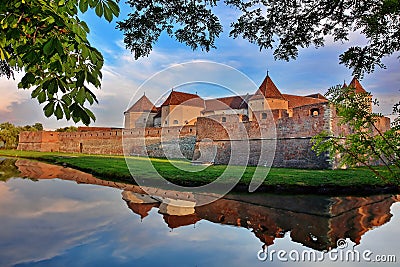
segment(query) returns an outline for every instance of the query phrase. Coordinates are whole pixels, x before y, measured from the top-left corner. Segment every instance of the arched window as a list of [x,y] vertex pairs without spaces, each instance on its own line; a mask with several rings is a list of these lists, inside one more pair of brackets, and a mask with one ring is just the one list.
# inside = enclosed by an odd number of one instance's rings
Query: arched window
[[310,114],[312,117],[316,117],[319,116],[320,113],[318,108],[314,108],[310,110]]
[[226,122],[226,117],[222,117],[222,122]]

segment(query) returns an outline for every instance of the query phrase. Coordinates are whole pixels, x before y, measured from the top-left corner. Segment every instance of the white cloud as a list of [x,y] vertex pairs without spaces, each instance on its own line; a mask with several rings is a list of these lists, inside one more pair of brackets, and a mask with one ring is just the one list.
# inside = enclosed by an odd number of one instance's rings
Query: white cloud
[[26,90],[18,90],[18,83],[21,79],[23,77],[23,73],[15,73],[15,80],[11,78],[12,79],[6,79],[8,78],[4,76],[0,77],[0,112],[11,112],[11,106],[15,103],[21,103],[27,99],[30,99],[30,92]]

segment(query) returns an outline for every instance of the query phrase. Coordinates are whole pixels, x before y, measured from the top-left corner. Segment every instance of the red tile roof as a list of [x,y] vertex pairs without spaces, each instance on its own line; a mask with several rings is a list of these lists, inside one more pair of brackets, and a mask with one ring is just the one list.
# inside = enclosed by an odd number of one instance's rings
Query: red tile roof
[[157,112],[156,108],[152,102],[151,102],[144,94],[140,99],[129,108],[126,112]]
[[245,109],[248,107],[247,102],[249,98],[249,94],[244,96],[234,96],[221,98],[205,100],[205,105],[206,107],[204,111],[222,110],[231,109]]
[[284,99],[283,95],[281,93],[269,76],[267,75],[266,77],[255,94],[251,99],[257,99],[261,97],[277,99]]
[[314,94],[308,95],[305,97],[309,97],[319,99],[327,100],[326,97],[319,93]]
[[354,77],[351,82],[349,86],[352,88],[355,88],[355,93],[366,93],[365,89],[363,87],[357,79],[358,78]]
[[172,91],[168,97],[161,106],[176,105],[184,105],[193,106],[204,107],[204,100],[197,95],[198,94],[193,94],[175,91]]
[[320,103],[324,103],[329,102],[325,99],[322,99],[304,96],[300,96],[285,94],[283,94],[283,95],[288,102],[289,108],[294,108],[302,106]]

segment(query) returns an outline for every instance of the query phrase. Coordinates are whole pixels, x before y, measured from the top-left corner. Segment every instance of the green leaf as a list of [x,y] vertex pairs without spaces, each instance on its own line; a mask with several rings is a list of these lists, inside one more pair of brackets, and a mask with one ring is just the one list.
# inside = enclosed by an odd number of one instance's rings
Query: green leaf
[[50,117],[54,112],[54,107],[55,103],[54,102],[50,102],[43,108],[44,112],[44,113],[46,117]]
[[70,107],[72,111],[72,117],[75,123],[76,122],[80,120],[86,125],[89,125],[90,123],[90,117],[83,108],[78,105],[78,104],[74,104]]
[[86,98],[90,104],[91,105],[93,105],[94,101],[94,100],[90,92],[86,92]]
[[95,12],[98,17],[102,17],[103,13],[103,7],[102,3],[100,3],[96,6],[95,11]]
[[72,101],[69,95],[65,94],[67,95],[63,95],[62,98],[62,100],[65,104],[69,106],[70,104],[71,106]]
[[92,113],[92,111],[86,108],[85,107],[85,111],[92,120],[95,121],[96,119],[95,115]]
[[99,0],[88,0],[89,6],[92,8],[96,7],[99,2]]
[[86,92],[90,94],[95,102],[98,103],[97,97],[96,96],[92,91],[87,88],[86,87]]
[[58,103],[54,114],[56,115],[57,120],[59,120],[63,118],[63,113],[60,103]]
[[82,13],[85,13],[88,9],[88,1],[86,0],[80,0],[79,4],[79,8]]
[[83,105],[85,101],[86,97],[86,95],[85,88],[83,87],[81,88],[80,88],[76,96],[75,95],[75,99],[79,104]]
[[40,87],[38,87],[32,91],[31,96],[33,98],[34,98],[38,97],[39,93],[40,93],[42,88]]
[[54,40],[52,37],[51,39],[47,41],[43,47],[43,51],[45,55],[50,55],[54,50],[55,49]]
[[76,76],[77,78],[76,84],[77,88],[82,87],[84,83],[85,77],[85,72],[82,70],[78,72]]
[[80,24],[82,27],[86,32],[87,33],[91,32],[90,31],[90,30],[87,24],[83,21],[81,21]]
[[114,15],[114,16],[118,17],[120,12],[120,8],[119,8],[118,4],[111,0],[108,0],[107,2],[109,7]]
[[99,87],[100,83],[98,79],[91,74],[90,72],[86,72],[87,76],[87,82],[92,84],[97,87]]
[[109,22],[111,22],[113,18],[113,14],[111,10],[112,9],[110,9],[106,6],[104,6],[104,15],[105,19]]
[[35,82],[35,78],[34,74],[33,74],[29,72],[24,75],[24,76],[21,80],[21,84],[23,88],[27,88],[32,84]]
[[64,51],[62,44],[58,38],[55,38],[54,41],[55,48],[60,56],[61,56],[65,54]]
[[57,80],[54,78],[50,80],[49,83],[48,88],[47,86],[48,93],[53,94],[57,93],[58,89],[58,87]]
[[41,91],[38,96],[37,98],[39,103],[40,103],[40,104],[45,102],[46,100],[46,93],[45,91]]

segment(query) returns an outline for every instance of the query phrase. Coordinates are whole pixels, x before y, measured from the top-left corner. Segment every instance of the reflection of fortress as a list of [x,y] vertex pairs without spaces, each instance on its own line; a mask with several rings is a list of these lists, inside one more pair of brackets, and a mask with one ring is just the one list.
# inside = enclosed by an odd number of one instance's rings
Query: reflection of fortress
[[[309,196],[305,197],[293,196],[260,196],[260,203],[248,203],[245,196],[228,196],[205,206],[195,207],[192,213],[183,214],[169,213],[159,207],[163,204],[152,201],[146,202],[136,200],[149,196],[125,191],[123,197],[132,211],[144,219],[152,208],[158,208],[165,222],[171,229],[193,224],[201,220],[205,220],[215,223],[247,228],[263,243],[269,246],[273,244],[276,238],[282,238],[288,231],[292,240],[314,249],[321,251],[336,247],[337,240],[341,238],[349,238],[356,244],[360,244],[362,236],[368,231],[389,222],[391,217],[390,208],[393,203],[397,202],[399,198],[388,195],[367,197],[315,197]],[[253,201],[254,196],[248,197]],[[282,203],[292,205],[287,206]]]
[[[107,154],[149,155],[151,157],[187,158],[195,161],[219,164],[228,164],[231,158],[234,164],[245,165],[263,165],[268,162],[277,167],[318,168],[336,167],[336,161],[331,162],[327,155],[317,156],[311,149],[310,138],[323,131],[329,132],[336,136],[347,131],[346,127],[339,127],[335,111],[321,94],[302,96],[282,94],[268,75],[253,95],[236,96],[205,100],[195,94],[173,91],[158,108],[144,95],[125,112],[125,129],[99,128],[81,128],[79,132],[71,133],[41,132],[25,132],[20,134],[19,150],[56,151],[78,153]],[[383,131],[390,129],[390,119],[382,117],[377,126]],[[366,91],[355,77],[350,84],[358,94]],[[273,155],[276,143],[275,158],[263,159],[262,153]]]
[[130,209],[142,219],[146,218],[152,209],[156,208],[171,229],[194,224],[202,219],[215,223],[247,228],[263,243],[267,245],[273,244],[276,238],[282,238],[288,231],[292,240],[314,249],[323,250],[336,247],[336,241],[341,238],[350,238],[355,244],[360,244],[362,236],[371,229],[385,224],[391,220],[390,206],[400,200],[400,196],[385,195],[365,197],[357,197],[353,196],[343,197],[268,195],[264,194],[230,194],[208,205],[196,207],[196,201],[209,196],[184,192],[178,192],[159,189],[151,189],[151,195],[147,195],[140,187],[134,185],[101,180],[90,175],[73,169],[25,160],[18,160],[15,164],[20,172],[21,177],[29,177],[35,179],[51,179],[58,178],[82,183],[113,187],[123,189],[122,196]]

